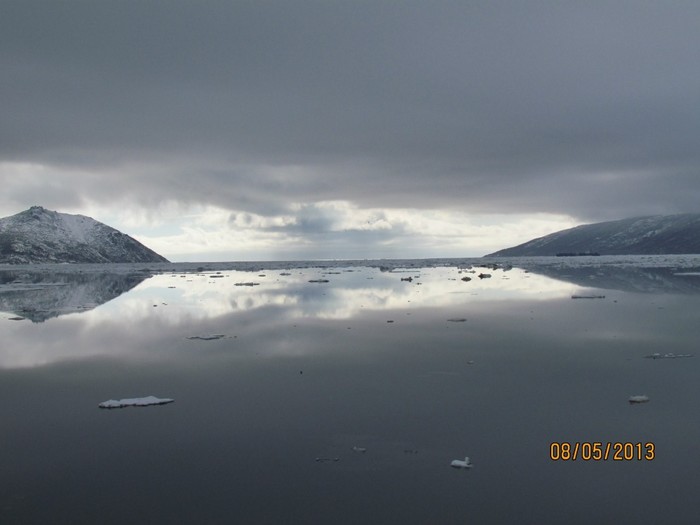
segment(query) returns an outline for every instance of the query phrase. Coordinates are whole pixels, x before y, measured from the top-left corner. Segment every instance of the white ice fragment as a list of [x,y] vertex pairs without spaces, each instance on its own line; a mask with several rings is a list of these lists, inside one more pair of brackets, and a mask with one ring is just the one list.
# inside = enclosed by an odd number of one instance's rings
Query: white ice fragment
[[352,449],[353,451],[361,453],[365,453],[367,449],[363,447],[353,446]]
[[134,398],[130,398],[118,400],[109,400],[98,404],[99,408],[113,409],[114,408],[122,408],[132,406],[140,406],[161,405],[174,402],[174,399],[168,398],[158,398],[154,396],[146,396],[148,397]]
[[668,353],[664,354],[658,353],[654,353],[644,357],[654,359],[666,359],[683,358],[694,357],[694,354],[680,354]]
[[630,404],[637,404],[649,402],[649,397],[645,395],[634,395],[629,397],[629,400],[628,400]]
[[471,468],[474,466],[471,462],[469,457],[465,457],[465,459],[463,460],[453,460],[450,465],[451,467],[456,468]]

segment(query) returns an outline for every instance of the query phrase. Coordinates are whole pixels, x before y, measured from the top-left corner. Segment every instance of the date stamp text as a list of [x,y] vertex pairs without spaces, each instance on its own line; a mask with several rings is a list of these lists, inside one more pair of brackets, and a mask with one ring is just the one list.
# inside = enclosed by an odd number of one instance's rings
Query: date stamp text
[[552,442],[549,448],[550,460],[555,461],[575,461],[579,460],[586,461],[651,461],[655,459],[655,447],[654,442]]

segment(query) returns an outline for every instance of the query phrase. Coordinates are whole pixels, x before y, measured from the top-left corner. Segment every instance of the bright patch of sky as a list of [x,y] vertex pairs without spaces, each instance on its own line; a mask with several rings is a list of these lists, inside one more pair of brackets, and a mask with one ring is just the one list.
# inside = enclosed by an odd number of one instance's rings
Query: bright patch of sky
[[292,204],[287,214],[267,216],[209,206],[184,207],[175,205],[161,207],[156,214],[152,209],[147,212],[122,210],[111,215],[108,210],[94,210],[98,219],[126,232],[172,261],[278,260],[311,258],[332,259],[456,257],[482,256],[493,251],[576,225],[575,221],[565,216],[546,214],[492,215],[475,215],[457,211],[408,209],[361,209],[346,200],[314,203]]

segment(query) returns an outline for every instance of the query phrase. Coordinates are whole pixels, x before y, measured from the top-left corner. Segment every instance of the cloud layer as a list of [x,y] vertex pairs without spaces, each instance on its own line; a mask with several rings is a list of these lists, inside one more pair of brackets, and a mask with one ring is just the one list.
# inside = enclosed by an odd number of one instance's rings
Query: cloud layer
[[[56,209],[102,206],[156,207],[168,202],[225,209],[237,217],[247,213],[273,220],[291,215],[299,236],[323,224],[323,202],[344,202],[358,210],[437,210],[481,215],[547,213],[587,222],[644,214],[696,211],[700,190],[700,120],[699,5],[694,2],[588,2],[584,4],[504,1],[478,2],[301,1],[241,2],[128,1],[116,2],[25,0],[5,3],[0,23],[3,117],[0,121],[0,208],[11,213],[37,202]],[[365,228],[378,243],[385,228]]]

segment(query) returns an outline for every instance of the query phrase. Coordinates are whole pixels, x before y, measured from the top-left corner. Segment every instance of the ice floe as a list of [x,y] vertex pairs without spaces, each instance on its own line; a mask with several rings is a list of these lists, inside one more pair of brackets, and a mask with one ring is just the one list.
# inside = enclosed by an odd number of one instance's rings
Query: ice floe
[[174,402],[174,399],[168,398],[158,398],[154,396],[146,396],[148,397],[134,398],[130,398],[118,400],[114,400],[112,399],[98,404],[99,408],[110,409],[134,406],[139,407],[155,405],[162,405]]
[[465,469],[472,468],[473,466],[469,457],[465,457],[464,460],[453,460],[450,465],[451,467],[456,468]]
[[681,354],[667,353],[663,354],[659,353],[655,353],[645,356],[646,358],[655,359],[666,359],[685,358],[694,357],[694,354]]
[[630,396],[628,400],[630,404],[637,404],[646,403],[650,401],[649,397],[645,395],[632,395],[634,396]]

